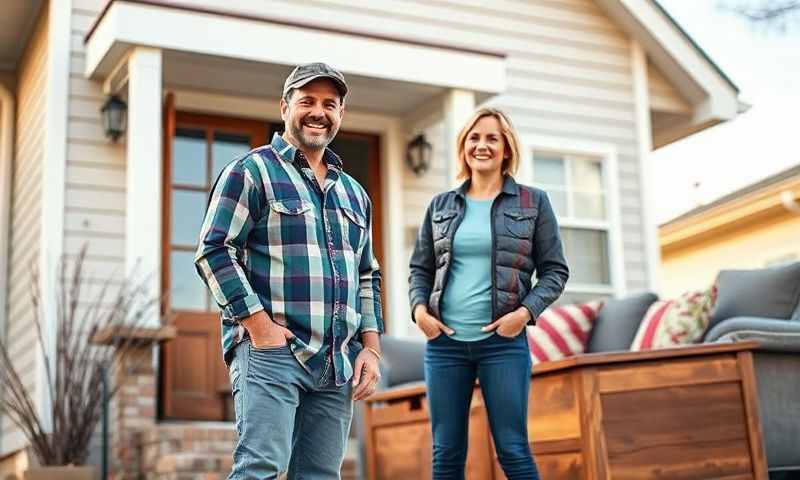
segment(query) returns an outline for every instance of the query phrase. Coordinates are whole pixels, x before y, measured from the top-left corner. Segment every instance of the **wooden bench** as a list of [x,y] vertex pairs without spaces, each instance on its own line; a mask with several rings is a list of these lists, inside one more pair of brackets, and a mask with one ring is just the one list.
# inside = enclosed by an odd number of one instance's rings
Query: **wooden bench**
[[[588,354],[535,366],[532,373],[528,425],[532,448],[542,479],[698,479],[721,478],[735,480],[767,479],[767,468],[761,435],[751,350],[757,346],[756,342],[699,345],[656,351]],[[431,479],[431,437],[424,385],[377,393],[368,400],[365,410],[365,431],[368,480]],[[466,478],[477,480],[505,480],[494,452],[487,419],[477,383],[470,413],[469,447]]]

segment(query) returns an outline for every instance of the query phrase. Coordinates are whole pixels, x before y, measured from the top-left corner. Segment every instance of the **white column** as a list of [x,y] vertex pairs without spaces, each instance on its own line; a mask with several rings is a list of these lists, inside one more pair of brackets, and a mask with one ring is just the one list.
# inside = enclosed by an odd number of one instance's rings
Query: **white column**
[[651,154],[653,148],[650,111],[650,104],[648,83],[647,60],[646,54],[642,46],[636,41],[631,41],[631,59],[635,105],[636,124],[640,177],[642,221],[642,229],[644,237],[644,245],[647,264],[647,288],[657,293],[659,286],[660,258],[660,247],[658,239],[658,228],[654,216],[654,200],[653,196]]
[[451,186],[457,184],[456,178],[457,172],[457,148],[456,143],[458,134],[466,121],[471,116],[475,109],[475,97],[472,91],[456,89],[451,89],[445,94],[444,99],[445,137],[446,144],[445,149],[448,161],[448,180]]
[[[128,57],[128,117],[126,155],[126,271],[129,275],[134,271],[139,279],[147,278],[149,283],[148,295],[157,296],[161,294],[161,254],[162,186],[162,54],[159,49],[136,47]],[[151,325],[158,325],[158,319],[153,317]]]

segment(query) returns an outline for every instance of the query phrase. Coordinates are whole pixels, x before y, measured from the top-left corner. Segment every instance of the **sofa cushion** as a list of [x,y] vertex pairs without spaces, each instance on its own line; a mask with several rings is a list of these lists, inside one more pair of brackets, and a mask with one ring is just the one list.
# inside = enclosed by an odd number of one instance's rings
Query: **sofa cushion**
[[610,299],[606,301],[597,318],[593,327],[587,351],[591,353],[617,351],[628,351],[636,333],[637,329],[649,307],[658,299],[657,295],[651,292],[643,292],[616,299]]
[[719,295],[711,320],[710,327],[728,318],[744,316],[783,319],[791,319],[800,299],[800,261],[783,266],[751,270],[721,270],[716,279]]
[[672,347],[694,343],[700,341],[706,331],[710,321],[711,312],[717,296],[716,285],[704,291],[693,291],[687,292],[675,299],[655,301],[650,307],[641,323],[631,346],[632,351],[648,350]]
[[598,313],[603,305],[603,301],[595,301],[584,304],[557,306],[546,309],[536,320],[536,325],[527,327],[528,342],[530,347],[532,360],[534,364],[544,361],[552,361],[585,352],[590,332]]

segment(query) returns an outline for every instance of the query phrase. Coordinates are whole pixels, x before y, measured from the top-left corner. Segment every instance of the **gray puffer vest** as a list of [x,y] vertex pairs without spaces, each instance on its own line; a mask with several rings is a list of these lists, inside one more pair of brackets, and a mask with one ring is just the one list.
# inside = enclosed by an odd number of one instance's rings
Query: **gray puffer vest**
[[[492,258],[492,322],[523,305],[531,314],[531,324],[562,292],[569,275],[556,218],[546,193],[539,189],[517,184],[512,177],[506,175],[502,190],[493,202],[491,210]],[[452,257],[453,238],[464,216],[465,208],[465,197],[469,184],[469,180],[457,189],[437,195],[429,206],[418,236],[410,263],[409,296],[412,313],[417,304],[425,304],[432,315],[440,319],[440,300],[446,286]],[[537,275],[537,285],[532,286],[533,273]]]

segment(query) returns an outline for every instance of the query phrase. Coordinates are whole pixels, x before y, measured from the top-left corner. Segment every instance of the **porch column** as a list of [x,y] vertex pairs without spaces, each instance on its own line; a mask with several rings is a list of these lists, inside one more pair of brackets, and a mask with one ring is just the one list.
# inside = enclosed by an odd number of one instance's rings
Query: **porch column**
[[474,92],[460,89],[451,89],[445,94],[444,101],[445,137],[446,146],[445,147],[448,169],[448,181],[451,186],[457,184],[456,177],[458,171],[457,166],[457,148],[456,144],[458,133],[464,124],[474,111],[475,107],[475,97]]
[[[161,295],[161,247],[162,195],[162,53],[159,49],[135,47],[127,59],[128,81],[128,112],[126,172],[127,193],[126,202],[126,270],[129,274],[135,270],[137,279],[147,279],[149,285],[147,295],[154,297]],[[154,315],[149,325],[156,326],[160,323]]]

